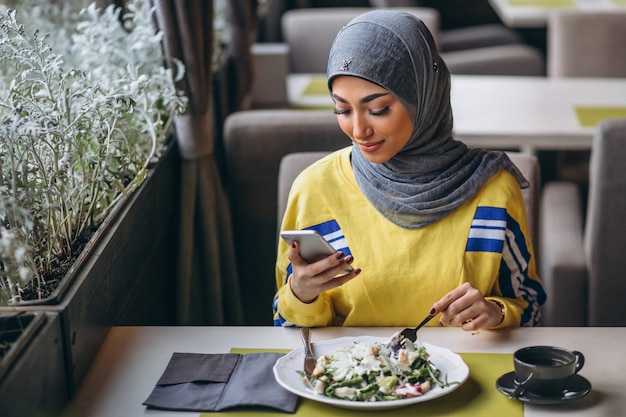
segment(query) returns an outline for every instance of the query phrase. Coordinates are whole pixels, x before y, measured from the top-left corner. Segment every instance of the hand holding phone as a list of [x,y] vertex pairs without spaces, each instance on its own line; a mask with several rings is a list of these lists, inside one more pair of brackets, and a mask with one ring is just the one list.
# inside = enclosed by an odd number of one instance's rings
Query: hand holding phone
[[[317,231],[311,230],[297,230],[295,231],[283,231],[279,234],[290,246],[294,241],[298,241],[300,246],[300,256],[309,263],[312,263],[329,256],[337,252],[330,244]],[[346,274],[354,269],[349,264],[345,270]]]

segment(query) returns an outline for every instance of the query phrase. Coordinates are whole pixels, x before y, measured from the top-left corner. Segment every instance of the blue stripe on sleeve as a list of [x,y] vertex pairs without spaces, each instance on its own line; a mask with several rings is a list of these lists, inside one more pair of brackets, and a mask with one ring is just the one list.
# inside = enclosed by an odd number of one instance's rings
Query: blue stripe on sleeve
[[501,253],[503,248],[506,223],[506,209],[495,207],[486,207],[480,206],[477,209],[471,225],[466,248],[466,252],[486,252]]

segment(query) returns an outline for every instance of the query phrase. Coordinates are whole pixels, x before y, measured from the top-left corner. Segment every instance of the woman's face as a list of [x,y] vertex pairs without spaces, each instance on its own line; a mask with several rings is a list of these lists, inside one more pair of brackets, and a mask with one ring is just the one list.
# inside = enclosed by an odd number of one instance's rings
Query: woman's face
[[332,82],[332,97],[335,103],[338,122],[341,129],[361,150],[364,156],[372,163],[385,163],[397,154],[409,140],[413,131],[413,124],[404,106],[387,90],[375,84],[360,78],[352,76],[338,76]]

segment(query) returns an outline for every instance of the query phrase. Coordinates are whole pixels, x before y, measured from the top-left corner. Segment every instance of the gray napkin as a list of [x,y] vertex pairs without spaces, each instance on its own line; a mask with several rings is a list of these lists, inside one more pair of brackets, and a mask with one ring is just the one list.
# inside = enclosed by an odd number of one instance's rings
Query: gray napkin
[[188,411],[218,411],[238,407],[252,407],[256,406],[273,408],[288,413],[294,413],[297,405],[298,397],[281,387],[275,380],[272,369],[277,359],[284,355],[280,353],[215,354],[174,353],[167,367],[150,395],[143,404],[149,407],[171,410]]

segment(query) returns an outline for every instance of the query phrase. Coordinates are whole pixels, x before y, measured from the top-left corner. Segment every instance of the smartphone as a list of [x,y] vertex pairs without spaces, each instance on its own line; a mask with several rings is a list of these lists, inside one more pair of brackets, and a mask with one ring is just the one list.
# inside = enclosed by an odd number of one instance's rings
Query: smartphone
[[[323,236],[319,232],[312,230],[296,230],[294,231],[283,231],[279,234],[290,246],[294,241],[298,241],[300,245],[300,256],[308,262],[312,263],[329,256],[337,252]],[[345,270],[346,274],[354,269],[349,264]]]

